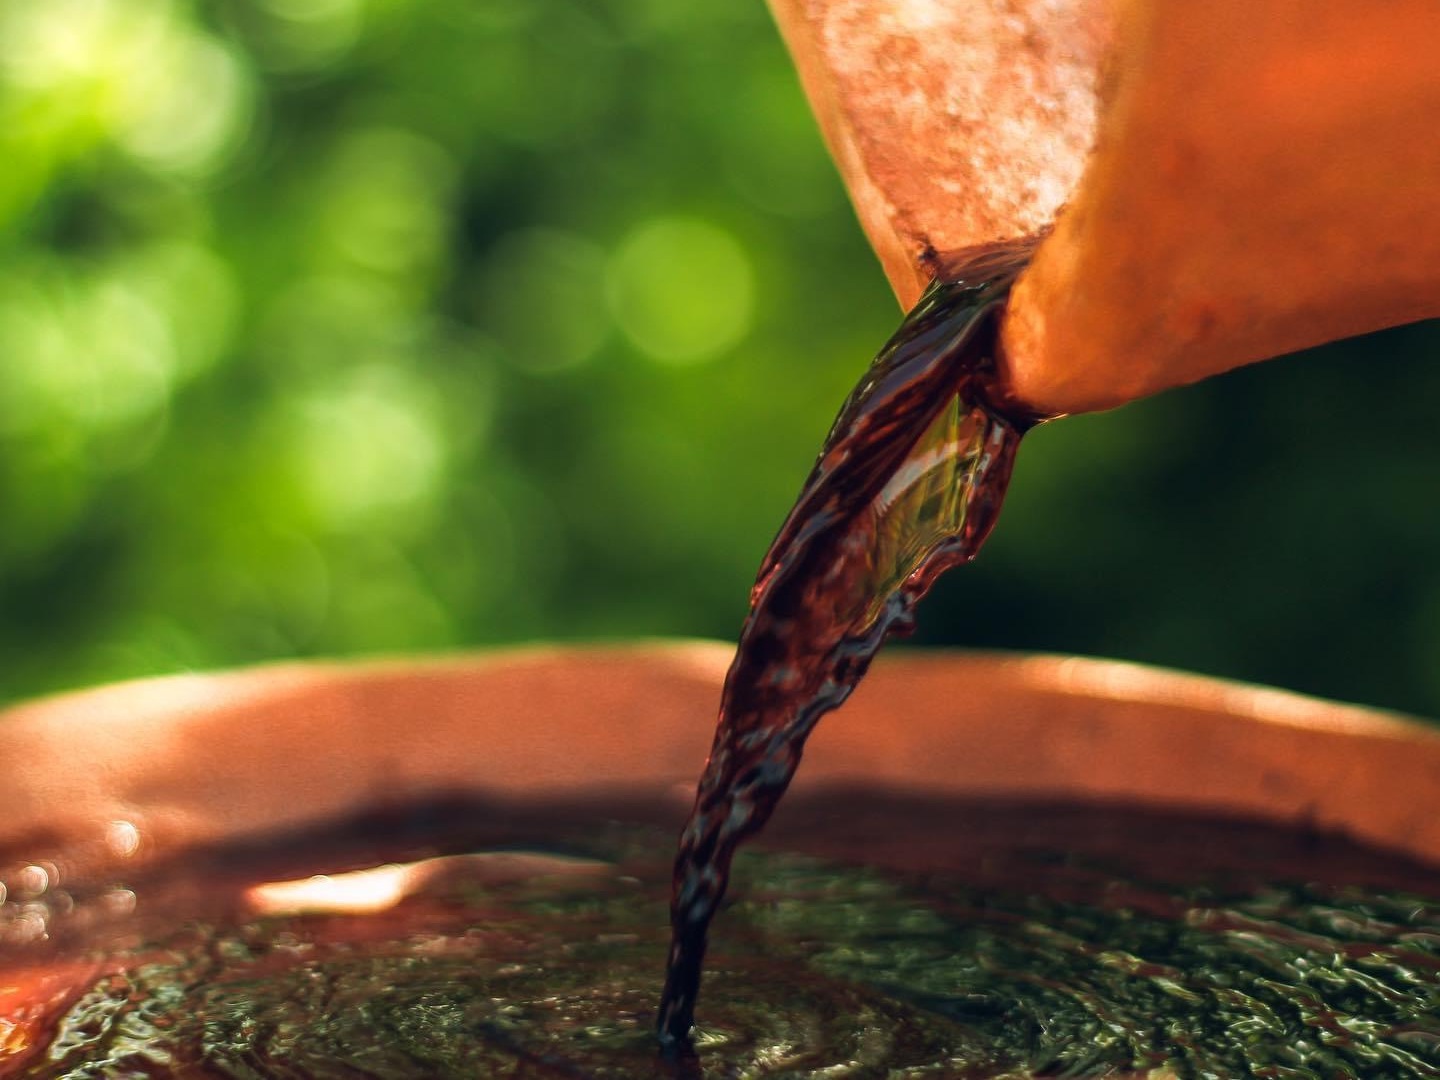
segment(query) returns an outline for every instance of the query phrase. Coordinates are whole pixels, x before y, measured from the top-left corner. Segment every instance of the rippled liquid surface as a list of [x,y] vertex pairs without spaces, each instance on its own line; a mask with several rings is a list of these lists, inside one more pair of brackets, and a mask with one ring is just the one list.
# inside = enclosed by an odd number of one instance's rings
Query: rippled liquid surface
[[[250,1077],[641,1077],[982,1077],[1168,1075],[1180,1077],[1420,1077],[1440,1074],[1440,873],[1339,840],[1255,825],[1091,807],[924,801],[867,791],[801,796],[778,815],[762,844],[738,857],[729,910],[713,936],[708,1004],[696,1036],[698,1062],[657,1062],[651,1029],[659,959],[664,955],[673,811],[643,804],[530,809],[453,806],[375,819],[281,845],[192,857],[134,880],[68,881],[62,864],[44,894],[23,898],[23,852],[0,860],[11,890],[0,925],[0,1075]],[[285,913],[295,895],[255,884],[462,852],[424,864],[405,899],[377,911]],[[14,933],[26,908],[46,907],[49,941]],[[116,911],[117,884],[134,894],[134,912]],[[376,898],[374,881],[349,899]]]

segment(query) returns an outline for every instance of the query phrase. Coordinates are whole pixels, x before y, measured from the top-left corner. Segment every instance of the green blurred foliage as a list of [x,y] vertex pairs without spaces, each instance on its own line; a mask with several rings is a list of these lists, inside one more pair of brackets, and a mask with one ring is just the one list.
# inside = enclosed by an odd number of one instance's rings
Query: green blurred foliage
[[[752,575],[842,397],[897,321],[892,298],[852,218],[763,4],[710,0],[0,0],[0,699],[136,675],[288,657],[436,649],[521,640],[736,633]],[[1440,515],[1434,507],[1440,336],[1428,325],[1331,347],[1107,414],[1054,423],[1027,440],[1006,516],[981,563],[946,582],[921,614],[922,642],[1104,652],[1440,715]]]

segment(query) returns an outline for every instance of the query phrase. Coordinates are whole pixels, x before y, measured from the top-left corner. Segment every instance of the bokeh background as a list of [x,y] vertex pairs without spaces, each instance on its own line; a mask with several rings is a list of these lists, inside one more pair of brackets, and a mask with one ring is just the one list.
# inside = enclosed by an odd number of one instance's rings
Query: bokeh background
[[[760,0],[0,0],[0,701],[116,678],[293,657],[462,648],[504,642],[687,635],[734,638],[759,559],[793,498],[837,406],[899,315],[853,218]],[[1074,651],[1149,661],[1440,716],[1440,331],[1427,324],[1248,369],[1114,412],[1053,423],[1026,440],[1005,517],[975,568],[947,578],[921,612],[919,643]]]

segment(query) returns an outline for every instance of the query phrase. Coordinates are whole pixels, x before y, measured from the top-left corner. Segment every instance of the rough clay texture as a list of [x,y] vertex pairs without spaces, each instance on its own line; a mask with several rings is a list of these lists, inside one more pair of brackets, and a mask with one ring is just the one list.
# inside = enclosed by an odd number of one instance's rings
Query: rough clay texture
[[1034,232],[1048,225],[1077,182],[1095,129],[1095,75],[1108,38],[1108,16],[1100,4],[1085,0],[772,0],[772,5],[828,143],[850,189],[862,223],[902,303],[909,308],[937,267],[937,255]]
[[1440,5],[1424,0],[1358,5],[1332,0],[1215,0],[1200,5],[1134,0],[771,0],[862,221],[903,304],[909,304],[950,252],[1055,225],[1014,294],[1003,338],[1013,392],[1040,411],[1061,413],[1103,408],[1256,360],[1440,312]]

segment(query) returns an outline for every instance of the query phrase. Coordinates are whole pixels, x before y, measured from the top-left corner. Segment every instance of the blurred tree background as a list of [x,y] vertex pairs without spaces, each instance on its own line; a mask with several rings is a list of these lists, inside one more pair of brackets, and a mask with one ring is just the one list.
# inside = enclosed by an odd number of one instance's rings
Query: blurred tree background
[[[130,676],[290,657],[440,649],[540,639],[736,634],[753,574],[843,396],[899,319],[891,295],[854,222],[761,0],[0,0],[0,700]],[[919,642],[1106,653],[1440,716],[1440,512],[1433,501],[1440,455],[1440,332],[1428,324],[1329,347],[1105,414],[1053,423],[1026,440],[1006,515],[979,564],[946,580],[922,612]]]

